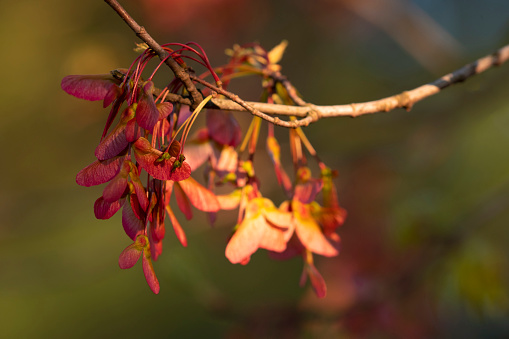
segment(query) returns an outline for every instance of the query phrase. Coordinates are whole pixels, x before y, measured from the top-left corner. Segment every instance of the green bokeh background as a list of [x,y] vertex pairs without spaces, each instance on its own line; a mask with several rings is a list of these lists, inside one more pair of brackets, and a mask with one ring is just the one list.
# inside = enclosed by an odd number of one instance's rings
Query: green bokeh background
[[[23,0],[0,2],[3,77],[0,137],[3,147],[0,194],[0,338],[171,337],[178,338],[351,337],[363,336],[342,326],[341,317],[364,299],[346,302],[353,290],[367,288],[381,304],[398,299],[410,302],[425,289],[433,322],[420,325],[437,331],[441,337],[503,337],[509,335],[509,221],[509,65],[498,67],[416,105],[409,113],[401,110],[354,119],[341,118],[318,122],[305,130],[324,162],[341,173],[336,182],[341,202],[350,213],[340,232],[344,248],[338,259],[317,258],[317,264],[329,285],[329,298],[316,301],[309,287],[299,288],[301,261],[273,262],[260,250],[247,266],[231,265],[224,256],[225,243],[234,221],[233,214],[227,214],[211,229],[200,214],[185,225],[190,247],[182,248],[168,229],[164,252],[155,267],[162,289],[157,297],[148,290],[139,266],[125,272],[118,268],[117,256],[130,242],[123,232],[119,214],[106,222],[94,219],[93,204],[103,187],[85,188],[75,184],[75,173],[91,162],[107,113],[99,104],[77,100],[60,90],[60,80],[67,74],[94,74],[128,66],[134,58],[133,45],[139,40],[103,1]],[[348,9],[333,7],[333,0],[309,1],[246,1],[254,10],[242,13],[222,11],[215,30],[211,30],[202,16],[170,32],[160,25],[151,26],[152,14],[142,1],[125,1],[126,9],[161,42],[197,41],[205,48],[214,66],[227,62],[223,52],[235,43],[258,41],[268,49],[287,38],[290,43],[282,62],[283,71],[308,101],[318,104],[338,104],[379,99],[420,85],[509,43],[509,2],[502,0],[411,1],[457,40],[460,46],[453,58],[444,61],[438,69],[425,68],[386,32]],[[260,155],[257,164],[264,193],[277,201],[283,196],[277,189],[266,155]],[[260,93],[257,81],[241,80],[233,84],[242,97],[255,101]],[[396,313],[405,313],[418,324],[421,310],[395,301]],[[401,332],[391,332],[390,327],[373,329],[372,338],[401,337]],[[402,285],[409,291],[390,290],[392,278],[409,271]],[[285,131],[278,131],[283,148]],[[376,326],[367,320],[360,327]],[[245,126],[247,116],[238,115]],[[228,14],[237,18],[229,23]],[[219,16],[211,10],[209,17]]]

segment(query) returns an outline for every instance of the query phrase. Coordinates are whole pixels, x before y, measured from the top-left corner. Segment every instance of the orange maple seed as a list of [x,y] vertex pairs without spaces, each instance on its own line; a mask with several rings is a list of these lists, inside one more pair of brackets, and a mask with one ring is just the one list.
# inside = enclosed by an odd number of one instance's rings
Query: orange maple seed
[[154,271],[150,255],[150,250],[148,249],[144,249],[144,255],[142,259],[142,265],[144,274],[147,282],[150,288],[153,292],[153,293],[158,294],[160,290],[160,286],[157,278]]
[[284,212],[276,208],[271,200],[264,198],[256,198],[261,199],[262,207],[261,211],[267,224],[264,234],[260,242],[260,247],[269,250],[277,252],[281,252],[285,250],[287,246],[287,243],[293,233],[292,213]]
[[251,133],[252,134],[255,127],[255,119],[252,119],[250,124],[239,149],[239,153],[242,153],[245,149],[251,137]]
[[273,153],[274,157],[278,159],[279,162],[280,156],[280,147],[275,137],[268,137],[267,140],[267,146],[271,151]]
[[258,248],[262,248],[277,252],[285,251],[287,242],[291,236],[293,230],[291,227],[291,214],[279,211],[269,199],[258,197],[250,200],[246,205],[244,218],[238,226],[226,248],[225,254],[232,263],[240,263],[251,256]]
[[219,202],[215,194],[211,191],[198,183],[194,178],[190,177],[186,179],[178,182],[177,184],[182,190],[185,194],[193,206],[202,211],[209,212],[218,212],[221,208]]
[[178,182],[174,184],[173,191],[174,192],[178,207],[185,216],[187,220],[191,220],[193,215],[193,210],[192,212],[191,204],[188,197],[181,187]]
[[253,131],[252,136],[250,139],[248,147],[249,154],[254,154],[256,150],[256,147],[260,131],[262,119],[259,117],[255,117],[253,118],[254,122],[254,127]]
[[289,238],[287,235],[288,233],[291,237],[291,232],[288,231],[288,228],[285,229],[277,226],[271,225],[266,225],[264,233],[260,240],[259,247],[271,251],[278,252],[282,252],[286,249]]
[[245,213],[244,217],[236,227],[235,233],[232,236],[226,247],[225,252],[226,257],[233,263],[239,263],[252,255],[258,249],[260,240],[264,232],[265,221],[261,213],[260,207],[257,201],[254,199],[247,203],[244,209]]
[[170,207],[171,206],[167,205],[166,210],[170,218],[171,223],[175,233],[182,246],[187,247],[187,239],[185,233]]
[[218,171],[222,171],[230,173],[236,171],[238,166],[238,154],[232,146],[223,147],[222,151],[215,167]]
[[310,281],[314,291],[318,298],[324,298],[327,293],[327,287],[323,278],[319,272],[314,265],[311,251],[306,251],[305,255],[305,261],[303,273],[303,277],[301,279],[301,286],[303,286],[305,282],[305,274],[307,273],[310,279]]
[[217,195],[216,197],[220,206],[220,209],[225,210],[231,210],[236,208],[239,206],[241,198],[241,194],[242,190],[238,189],[235,190],[229,194],[225,195]]
[[273,125],[269,123],[269,135],[266,142],[267,151],[273,163],[276,175],[278,182],[283,188],[289,198],[292,194],[292,184],[290,179],[284,169],[281,165],[280,154],[280,148],[279,144],[276,139],[273,135]]
[[338,250],[327,240],[318,224],[311,214],[309,205],[304,204],[294,199],[291,204],[294,215],[295,231],[299,239],[306,248],[312,252],[318,254],[330,257],[338,255]]
[[265,223],[263,216],[259,215],[257,217],[253,217],[249,219],[244,219],[230,240],[225,250],[225,256],[229,259],[231,263],[241,263],[251,256],[258,249],[260,240],[263,235]]

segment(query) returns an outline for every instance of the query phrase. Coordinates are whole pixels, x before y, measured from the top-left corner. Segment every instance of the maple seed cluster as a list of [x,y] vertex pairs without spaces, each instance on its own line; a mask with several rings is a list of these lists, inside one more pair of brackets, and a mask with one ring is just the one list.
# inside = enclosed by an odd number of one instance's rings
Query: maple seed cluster
[[[183,246],[187,246],[186,235],[169,204],[173,193],[178,207],[189,221],[193,216],[193,207],[208,213],[210,222],[215,222],[217,211],[238,209],[238,219],[225,250],[226,257],[233,263],[247,264],[254,253],[260,248],[268,250],[270,256],[276,259],[286,259],[296,256],[302,256],[304,263],[301,285],[309,278],[317,296],[326,296],[326,284],[313,263],[313,253],[329,257],[338,255],[340,241],[336,230],[344,221],[347,212],[339,206],[336,190],[332,181],[336,174],[322,163],[301,128],[289,130],[290,149],[293,161],[294,179],[290,179],[281,162],[279,144],[274,135],[274,125],[268,124],[266,149],[272,161],[277,179],[288,198],[278,206],[260,193],[260,182],[255,173],[254,158],[263,121],[255,116],[244,136],[240,126],[231,113],[218,110],[206,110],[206,125],[198,130],[187,140],[192,125],[212,95],[208,95],[192,112],[187,105],[169,103],[166,98],[169,93],[186,96],[187,92],[178,78],[173,78],[162,90],[156,88],[152,79],[165,60],[161,61],[145,81],[142,74],[155,53],[144,45],[137,48],[141,53],[128,69],[118,69],[103,75],[71,75],[64,78],[61,84],[62,89],[75,97],[93,101],[102,100],[105,108],[111,106],[99,144],[95,150],[96,160],[78,173],[76,178],[77,184],[88,187],[108,183],[94,205],[95,216],[99,219],[109,219],[122,208],[122,224],[125,232],[132,242],[120,254],[119,265],[122,269],[131,268],[142,258],[143,271],[147,282],[152,291],[157,294],[160,288],[152,263],[161,255],[167,217],[177,237]],[[294,105],[295,101],[282,84],[267,75],[280,70],[279,62],[286,46],[285,41],[268,52],[256,44],[237,46],[227,52],[230,62],[222,67],[212,68],[203,49],[197,43],[161,45],[172,58],[188,71],[192,71],[186,63],[190,61],[205,68],[202,79],[212,75],[216,84],[226,88],[234,77],[256,75],[262,77],[263,94],[261,100],[271,103]],[[206,181],[203,186],[191,176],[192,172],[204,164]],[[313,178],[305,151],[316,161],[320,174]],[[213,193],[218,185],[230,187],[230,193],[220,195]],[[202,94],[209,94],[208,88],[202,88]],[[322,203],[316,201],[319,196]]]

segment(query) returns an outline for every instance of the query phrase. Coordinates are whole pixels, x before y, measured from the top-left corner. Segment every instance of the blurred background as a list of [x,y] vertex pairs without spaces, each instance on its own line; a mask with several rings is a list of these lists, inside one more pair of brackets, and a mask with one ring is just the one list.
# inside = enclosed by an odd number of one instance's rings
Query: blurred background
[[[1,142],[5,146],[1,168],[0,203],[0,320],[1,338],[75,338],[150,337],[201,338],[509,338],[509,96],[509,65],[491,70],[417,104],[410,112],[402,110],[368,116],[320,121],[304,130],[324,161],[341,174],[336,180],[340,201],[350,214],[339,232],[344,247],[338,258],[316,258],[317,266],[328,284],[328,297],[317,300],[309,286],[300,289],[301,260],[273,261],[260,250],[247,266],[231,265],[223,254],[235,218],[226,213],[212,229],[201,213],[189,224],[179,215],[188,235],[189,248],[182,248],[168,229],[164,253],[154,266],[162,288],[158,297],[150,292],[139,265],[128,271],[118,269],[118,254],[130,243],[122,228],[120,214],[107,221],[95,220],[92,206],[104,187],[82,188],[75,183],[75,173],[94,160],[94,153],[108,112],[99,104],[76,99],[60,90],[60,81],[65,75],[106,73],[118,67],[128,67],[136,55],[132,50],[138,39],[104,1],[22,0],[0,2],[0,25],[3,49],[0,58],[3,68]],[[268,50],[286,38],[290,43],[281,64],[284,72],[308,102],[319,104],[347,104],[386,97],[431,81],[509,43],[509,3],[505,0],[321,0],[311,1],[299,0],[126,0],[121,3],[160,43],[196,41],[205,48],[214,66],[227,62],[224,50],[236,44],[258,41]],[[262,191],[277,202],[282,198],[265,155],[260,155],[255,164],[262,179]],[[261,92],[258,79],[233,81],[231,89],[247,100],[257,100]],[[278,130],[284,155],[286,130]],[[249,117],[237,114],[244,126]]]

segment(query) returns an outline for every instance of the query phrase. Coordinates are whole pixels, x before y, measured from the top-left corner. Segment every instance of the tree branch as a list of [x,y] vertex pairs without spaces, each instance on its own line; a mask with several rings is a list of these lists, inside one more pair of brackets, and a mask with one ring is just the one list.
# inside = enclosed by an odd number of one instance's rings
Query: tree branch
[[[298,106],[293,106],[252,102],[246,102],[235,94],[225,90],[186,72],[173,58],[166,58],[168,54],[146,31],[143,27],[137,24],[134,20],[116,0],[103,0],[110,5],[138,36],[142,40],[169,66],[174,73],[184,84],[191,96],[191,100],[176,94],[168,94],[166,100],[188,105],[193,107],[199,104],[203,99],[202,95],[196,88],[194,81],[226,97],[227,99],[213,98],[205,107],[210,108],[234,111],[246,111],[267,121],[279,126],[291,128],[306,126],[323,118],[327,118],[344,116],[355,117],[368,114],[392,111],[397,108],[405,108],[408,112],[414,104],[428,97],[438,93],[451,85],[462,82],[475,75],[483,72],[495,66],[499,66],[509,60],[509,45],[504,46],[492,54],[479,59],[467,65],[432,82],[387,98],[361,103],[354,103],[343,105],[321,106],[307,103],[298,96],[296,90],[286,78],[278,72],[267,74],[271,78],[280,83],[286,88],[290,96]],[[301,119],[288,121],[280,119],[276,116],[293,116]]]
[[[298,104],[306,106],[293,106],[247,102],[245,104],[261,111],[267,115],[277,115],[303,117],[305,119],[294,121],[301,125],[306,121],[313,122],[323,118],[337,117],[344,116],[355,117],[366,114],[386,112],[399,108],[403,108],[410,110],[414,104],[430,96],[437,94],[442,90],[454,84],[462,82],[475,75],[483,72],[495,66],[499,66],[509,60],[509,45],[506,45],[492,54],[479,59],[467,65],[432,82],[402,93],[378,100],[360,103],[353,103],[344,105],[322,106],[310,104],[303,102]],[[213,99],[212,102],[218,109],[241,111],[251,111],[229,100],[219,99]],[[290,84],[283,83],[287,89],[292,88]],[[207,87],[214,89],[214,86],[207,83]],[[313,115],[314,113],[314,118],[306,119]],[[275,80],[280,81],[277,77]]]
[[103,0],[109,5],[110,5],[135,33],[138,37],[146,43],[159,57],[163,61],[168,65],[175,75],[176,77],[180,79],[186,88],[191,95],[193,101],[190,106],[197,106],[203,99],[201,94],[194,85],[185,69],[180,66],[173,58],[167,58],[169,54],[149,35],[145,28],[139,25],[116,0]]
[[[191,79],[203,85],[228,98],[233,105],[231,110],[240,111],[249,111],[250,113],[276,125],[289,128],[296,128],[302,126],[306,126],[313,122],[318,120],[318,117],[313,113],[313,109],[307,108],[306,117],[300,120],[294,120],[290,121],[282,120],[278,117],[274,117],[269,114],[261,112],[256,106],[268,109],[272,107],[296,107],[294,106],[263,104],[259,103],[246,102],[237,95],[209,83],[195,76],[191,75]],[[213,104],[218,105],[225,104],[225,101],[214,99],[216,100],[212,100]],[[213,108],[226,109],[223,107],[218,107]],[[271,113],[275,115],[279,113]]]
[[[224,99],[214,98],[204,107],[233,111],[246,111],[251,113],[279,126],[294,128],[304,126],[323,118],[346,116],[355,117],[366,114],[386,112],[399,108],[411,109],[414,104],[428,97],[438,93],[442,90],[454,84],[462,82],[475,75],[483,72],[495,66],[499,66],[509,60],[509,44],[494,53],[479,59],[467,65],[432,82],[387,98],[361,103],[353,103],[344,105],[320,106],[307,103],[303,101],[299,102],[299,106],[293,106],[252,102],[245,102],[236,95],[194,76],[190,76],[192,80],[212,89],[228,98]],[[296,92],[292,85],[280,74],[275,77],[275,81],[280,81],[288,91]],[[178,96],[166,98],[171,101],[189,105],[190,100]],[[271,115],[294,116],[303,119],[291,121],[282,120]]]

